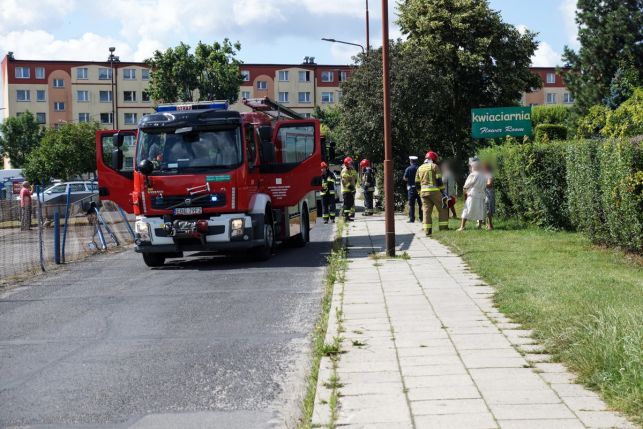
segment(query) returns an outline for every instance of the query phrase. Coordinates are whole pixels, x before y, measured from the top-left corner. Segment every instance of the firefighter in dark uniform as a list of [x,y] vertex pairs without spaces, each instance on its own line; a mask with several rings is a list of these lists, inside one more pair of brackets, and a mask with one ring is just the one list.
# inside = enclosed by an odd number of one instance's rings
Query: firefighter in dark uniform
[[369,216],[373,215],[373,197],[375,189],[375,177],[372,169],[370,165],[370,160],[365,159],[360,162],[361,176],[361,186],[363,190],[364,198],[364,204],[365,208],[363,216]]
[[335,222],[336,210],[336,193],[335,188],[336,178],[333,172],[328,167],[326,162],[321,162],[322,182],[322,188],[321,192],[323,213],[323,221],[326,225],[329,220],[333,223]]
[[353,220],[355,213],[355,196],[357,180],[357,173],[353,165],[353,159],[350,157],[346,157],[343,163],[344,165],[341,171],[342,197],[343,199],[343,215],[346,220]]
[[419,188],[423,206],[423,230],[428,237],[432,232],[432,214],[434,205],[439,212],[439,226],[442,231],[448,229],[448,209],[443,203],[443,197],[445,187],[442,181],[440,168],[437,164],[438,156],[436,152],[430,151],[426,154],[424,164],[418,168],[416,175],[416,186]]
[[416,184],[415,178],[418,167],[417,164],[418,156],[409,156],[410,164],[406,169],[404,173],[403,179],[406,183],[407,189],[407,195],[409,207],[409,218],[408,223],[415,223],[415,207],[416,201],[418,206],[418,214],[419,220],[421,223],[423,218],[422,207],[422,202]]

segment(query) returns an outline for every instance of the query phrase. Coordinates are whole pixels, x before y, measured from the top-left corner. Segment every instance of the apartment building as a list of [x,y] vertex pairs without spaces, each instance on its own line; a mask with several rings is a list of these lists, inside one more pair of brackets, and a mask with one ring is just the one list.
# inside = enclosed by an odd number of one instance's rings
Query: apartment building
[[561,73],[560,75],[555,67],[532,67],[531,71],[541,77],[543,83],[543,87],[534,91],[524,93],[521,100],[522,106],[528,106],[548,104],[556,104],[571,105],[574,101],[572,95],[566,87]]
[[10,53],[5,56],[0,65],[3,85],[2,91],[5,111],[4,117],[17,116],[28,110],[35,115],[38,122],[45,126],[55,126],[69,122],[98,122],[105,128],[115,128],[126,129],[135,128],[138,121],[143,115],[152,112],[152,103],[146,91],[149,79],[149,71],[142,63],[124,62],[114,62],[113,66],[108,62],[18,60]]
[[246,107],[240,102],[244,98],[257,98],[268,97],[290,108],[306,117],[310,117],[316,106],[323,108],[337,105],[341,97],[341,83],[349,78],[352,70],[352,66],[342,65],[323,65],[314,63],[314,58],[306,57],[302,64],[243,64],[240,69],[243,80],[240,88],[239,101],[232,107],[243,111]]

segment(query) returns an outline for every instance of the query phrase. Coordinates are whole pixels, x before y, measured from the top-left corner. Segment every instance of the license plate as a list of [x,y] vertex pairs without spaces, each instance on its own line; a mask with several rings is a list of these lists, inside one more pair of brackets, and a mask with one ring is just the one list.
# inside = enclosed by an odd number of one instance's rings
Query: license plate
[[203,209],[201,208],[203,207],[181,207],[179,208],[175,208],[173,212],[176,215],[191,215],[202,214]]

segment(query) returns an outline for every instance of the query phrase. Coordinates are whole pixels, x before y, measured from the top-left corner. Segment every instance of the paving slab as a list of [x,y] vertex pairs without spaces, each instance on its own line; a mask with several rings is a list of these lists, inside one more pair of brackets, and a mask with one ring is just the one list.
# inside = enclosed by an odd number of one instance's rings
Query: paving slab
[[344,428],[440,428],[486,429],[497,428],[542,429],[609,428],[629,429],[634,426],[620,415],[609,410],[596,394],[573,382],[576,377],[562,365],[554,362],[528,330],[515,323],[496,308],[493,301],[495,290],[483,282],[462,260],[437,241],[422,236],[414,225],[407,225],[401,217],[396,217],[396,231],[406,240],[401,245],[410,259],[370,258],[368,254],[384,252],[384,222],[380,215],[351,222],[347,228],[349,269],[343,286],[335,288],[334,300],[342,310],[343,342],[337,372],[341,385],[336,426]]

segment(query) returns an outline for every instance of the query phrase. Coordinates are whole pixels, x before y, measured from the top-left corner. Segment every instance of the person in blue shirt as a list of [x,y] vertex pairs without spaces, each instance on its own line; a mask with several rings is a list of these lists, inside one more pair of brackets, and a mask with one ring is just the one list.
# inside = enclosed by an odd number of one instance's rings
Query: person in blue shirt
[[416,186],[415,178],[418,167],[417,163],[418,157],[416,156],[409,156],[410,165],[406,169],[404,173],[403,179],[406,183],[409,208],[409,218],[408,223],[415,223],[415,207],[416,201],[418,206],[418,212],[419,221],[422,222],[422,202]]

